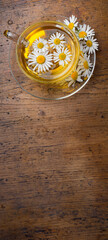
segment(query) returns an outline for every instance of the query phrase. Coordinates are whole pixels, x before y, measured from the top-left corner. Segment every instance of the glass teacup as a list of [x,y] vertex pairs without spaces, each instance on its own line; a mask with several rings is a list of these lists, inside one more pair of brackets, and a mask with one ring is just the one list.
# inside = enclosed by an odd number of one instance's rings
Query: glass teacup
[[[36,97],[47,99],[60,99],[68,97],[72,95],[79,90],[83,86],[76,84],[75,88],[72,87],[68,88],[68,79],[71,75],[71,72],[75,70],[79,59],[80,51],[80,47],[79,42],[74,32],[65,25],[60,17],[62,16],[54,17],[50,17],[46,20],[47,19],[42,19],[33,24],[28,27],[19,35],[18,35],[7,30],[4,33],[7,37],[13,40],[12,45],[10,51],[10,63],[11,71],[14,77],[20,85],[22,89]],[[37,40],[44,39],[48,42],[48,46],[47,51],[51,55],[57,54],[60,50],[59,46],[56,48],[52,48],[50,44],[49,45],[49,40],[52,36],[56,36],[56,33],[59,33],[59,36],[65,36],[65,41],[64,49],[68,49],[71,56],[69,62],[63,65],[59,65],[52,57],[52,64],[50,68],[46,71],[43,70],[39,72],[37,68],[34,71],[34,66],[29,64],[29,57],[35,49],[33,49],[33,43]],[[44,54],[39,53],[43,56]],[[19,67],[18,69],[17,64]]]

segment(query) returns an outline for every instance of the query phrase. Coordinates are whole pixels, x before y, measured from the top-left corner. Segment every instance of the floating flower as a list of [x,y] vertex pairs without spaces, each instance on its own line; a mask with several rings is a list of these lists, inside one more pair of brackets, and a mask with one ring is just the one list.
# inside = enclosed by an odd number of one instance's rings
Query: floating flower
[[64,46],[65,40],[64,42],[65,37],[64,34],[62,34],[58,32],[54,33],[56,34],[52,34],[48,42],[49,42],[50,46],[54,49],[60,48]]
[[88,25],[84,24],[85,25],[80,25],[79,30],[77,34],[79,40],[87,39],[87,37],[91,37],[95,35],[95,33],[93,29],[90,29],[92,28]]
[[76,17],[72,15],[69,19],[70,20],[65,19],[64,22],[71,30],[75,31],[75,26],[76,28],[78,24],[77,19]]
[[69,64],[67,63],[71,61],[71,55],[68,49],[66,48],[64,49],[63,47],[62,49],[58,49],[57,52],[54,52],[54,61],[55,63],[58,62],[60,63],[58,64],[64,66],[65,64]]
[[53,65],[52,60],[52,54],[49,54],[48,51],[44,52],[41,52],[41,53],[34,50],[30,55],[29,53],[28,60],[29,64],[28,62],[29,67],[31,65],[33,66],[33,70],[34,72],[37,68],[38,73],[49,70],[52,65]]
[[48,45],[47,40],[44,39],[39,37],[39,41],[37,38],[34,42],[33,45],[34,50],[36,50],[40,52],[42,51],[46,51],[48,49]]
[[82,72],[82,71],[79,66],[75,69],[77,70],[72,71],[71,77],[71,81],[69,78],[69,80],[67,79],[66,81],[69,81],[68,86],[69,87],[75,83],[76,81],[79,82],[83,82],[82,77],[81,79],[82,75],[81,76]]
[[90,56],[87,57],[87,55],[85,53],[83,58],[81,55],[80,58],[78,59],[80,59],[78,63],[79,68],[82,70],[83,74],[84,77],[88,77],[90,75],[91,71],[92,63],[90,61]]
[[85,52],[88,52],[90,54],[91,52],[91,55],[94,51],[95,53],[95,50],[98,50],[99,43],[98,45],[97,39],[92,38],[94,37],[91,37],[87,38],[87,39],[83,44],[82,42],[84,49],[85,47]]

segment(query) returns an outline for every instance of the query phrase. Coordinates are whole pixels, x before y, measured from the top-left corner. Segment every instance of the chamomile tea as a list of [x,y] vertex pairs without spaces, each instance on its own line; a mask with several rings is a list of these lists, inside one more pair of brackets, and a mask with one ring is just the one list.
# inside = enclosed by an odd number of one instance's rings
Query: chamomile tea
[[79,42],[74,32],[70,30],[67,26],[62,23],[55,21],[43,21],[33,25],[28,28],[23,32],[18,40],[16,50],[17,60],[20,67],[25,74],[31,79],[41,83],[49,84],[53,84],[59,86],[66,86],[67,82],[65,80],[71,73],[75,69],[79,59]]

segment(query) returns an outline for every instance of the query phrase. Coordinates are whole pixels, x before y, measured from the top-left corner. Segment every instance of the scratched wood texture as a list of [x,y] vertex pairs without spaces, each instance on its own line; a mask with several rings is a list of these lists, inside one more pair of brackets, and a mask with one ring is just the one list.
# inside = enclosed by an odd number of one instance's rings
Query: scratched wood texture
[[[108,83],[108,68],[107,64],[108,54],[108,20],[107,16],[108,6],[108,1],[104,0],[69,0],[49,1],[1,0],[1,37],[0,74],[1,78],[0,91],[1,95],[0,114],[0,216],[0,240],[104,240],[108,240],[108,149],[108,101],[107,97]],[[6,29],[17,31],[24,25],[40,16],[49,14],[64,14],[65,16],[76,15],[78,19],[82,19],[94,28],[100,45],[97,55],[97,62],[94,74],[87,86],[74,96],[65,100],[59,101],[46,101],[36,99],[22,91],[11,76],[8,61],[8,56],[10,41],[3,36],[3,31]]]

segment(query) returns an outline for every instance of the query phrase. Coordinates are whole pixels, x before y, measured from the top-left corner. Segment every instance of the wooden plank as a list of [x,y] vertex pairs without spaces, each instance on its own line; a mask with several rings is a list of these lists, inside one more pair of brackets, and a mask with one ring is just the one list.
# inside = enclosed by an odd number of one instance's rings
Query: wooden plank
[[[1,84],[0,93],[1,97],[0,112],[0,207],[0,240],[87,240],[108,240],[108,234],[107,228],[108,224],[108,154],[108,106],[107,102],[108,84],[108,69],[107,65],[108,39],[107,29],[108,25],[107,11],[108,7],[108,2],[105,0],[86,1],[82,0],[78,1],[60,0],[56,2],[43,0],[41,1],[1,0],[1,20],[2,24],[1,33],[1,42],[0,46],[1,50],[0,60]],[[87,85],[79,93],[72,97],[64,100],[56,101],[47,101],[36,99],[22,91],[16,83],[10,73],[8,57],[10,42],[3,35],[3,30],[8,29],[19,32],[21,28],[45,14],[61,14],[65,16],[76,15],[78,20],[82,19],[94,29],[99,42],[99,49],[95,71],[93,76]]]

